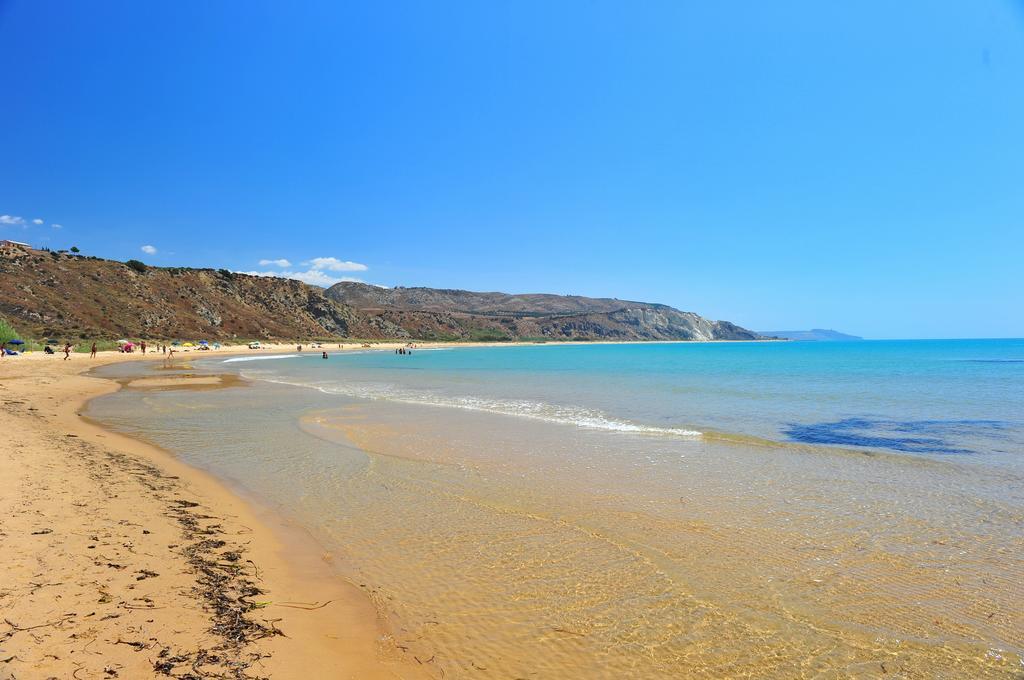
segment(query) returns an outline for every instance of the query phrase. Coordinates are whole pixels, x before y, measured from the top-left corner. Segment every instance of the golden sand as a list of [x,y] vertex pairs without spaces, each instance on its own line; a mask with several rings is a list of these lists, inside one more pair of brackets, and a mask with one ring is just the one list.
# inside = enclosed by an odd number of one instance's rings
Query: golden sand
[[[143,359],[140,355],[104,353],[95,359],[76,353],[71,360],[40,354],[3,358],[0,366],[0,519],[0,677],[25,678],[155,677],[162,665],[177,674],[195,667],[200,673],[227,674],[233,666],[248,666],[247,677],[304,678],[419,678],[419,669],[398,662],[369,598],[331,571],[318,547],[301,532],[238,497],[216,481],[155,448],[100,428],[77,415],[87,399],[118,389],[117,383],[83,375],[88,369],[110,362]],[[186,379],[189,386],[211,386],[211,379]],[[174,379],[161,379],[142,386],[171,387]],[[260,605],[252,610],[238,604],[238,596]],[[218,596],[230,605],[227,611],[215,612]],[[228,639],[243,629],[247,643]],[[211,590],[209,574],[225,580]]]

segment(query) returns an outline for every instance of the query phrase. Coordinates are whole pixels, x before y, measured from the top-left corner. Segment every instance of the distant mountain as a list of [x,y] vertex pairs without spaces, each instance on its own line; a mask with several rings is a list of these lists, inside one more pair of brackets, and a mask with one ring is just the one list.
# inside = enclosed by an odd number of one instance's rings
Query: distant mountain
[[377,318],[381,327],[400,328],[411,337],[433,340],[751,340],[758,339],[758,334],[726,321],[710,321],[694,313],[681,311],[666,305],[613,299],[545,294],[513,294],[430,288],[385,288],[354,282],[341,282],[325,291],[328,297],[371,318]]
[[826,341],[856,341],[863,340],[862,337],[846,334],[834,330],[822,329],[812,329],[801,331],[762,331],[758,334],[765,337],[775,337],[793,340]]

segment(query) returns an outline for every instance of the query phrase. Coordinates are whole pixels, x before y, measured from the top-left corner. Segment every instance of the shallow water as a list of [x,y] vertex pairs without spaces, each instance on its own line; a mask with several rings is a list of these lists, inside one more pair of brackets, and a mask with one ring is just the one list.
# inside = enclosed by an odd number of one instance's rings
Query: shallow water
[[1024,490],[1020,444],[1024,342],[983,342],[533,347],[360,355],[195,363],[197,370],[236,371],[256,382],[248,387],[199,392],[126,390],[94,402],[89,415],[173,450],[186,460],[231,480],[304,523],[336,555],[341,572],[365,585],[408,653],[453,677],[810,677],[815,676],[1010,677],[1023,671],[1024,621],[1019,604],[1024,578]]

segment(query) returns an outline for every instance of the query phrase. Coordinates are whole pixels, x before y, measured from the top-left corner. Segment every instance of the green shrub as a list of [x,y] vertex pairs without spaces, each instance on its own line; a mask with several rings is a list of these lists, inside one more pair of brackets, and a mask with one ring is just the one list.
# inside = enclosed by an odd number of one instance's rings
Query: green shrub
[[470,341],[485,342],[506,342],[514,339],[508,334],[496,329],[471,329],[469,335]]
[[147,265],[138,260],[132,259],[125,263],[128,267],[141,274],[144,274],[148,269]]
[[4,319],[0,317],[0,342],[6,342],[13,339],[19,339],[20,337],[13,327]]

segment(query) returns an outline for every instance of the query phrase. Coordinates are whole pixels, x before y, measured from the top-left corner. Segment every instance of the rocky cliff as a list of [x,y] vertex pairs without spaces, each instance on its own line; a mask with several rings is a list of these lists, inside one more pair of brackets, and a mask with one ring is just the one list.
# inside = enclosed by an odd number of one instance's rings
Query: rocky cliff
[[366,317],[374,317],[402,329],[412,337],[443,340],[504,340],[527,339],[566,340],[754,340],[757,334],[728,322],[710,321],[694,313],[681,311],[665,305],[613,299],[533,294],[480,293],[460,290],[420,288],[381,288],[360,283],[344,282],[327,289],[327,296],[356,310]]

